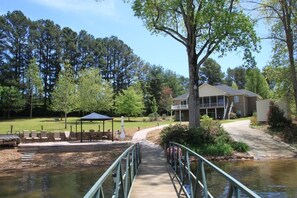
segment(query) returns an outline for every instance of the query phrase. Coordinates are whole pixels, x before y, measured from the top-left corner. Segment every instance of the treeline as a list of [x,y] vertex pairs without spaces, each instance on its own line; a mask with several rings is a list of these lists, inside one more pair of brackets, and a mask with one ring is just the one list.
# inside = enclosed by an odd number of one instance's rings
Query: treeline
[[[34,116],[44,116],[51,115],[52,93],[57,82],[60,71],[65,70],[64,65],[70,65],[72,71],[77,77],[81,71],[88,69],[98,69],[100,78],[111,84],[114,97],[131,86],[139,83],[142,90],[145,105],[144,114],[148,114],[152,112],[150,107],[153,100],[156,100],[159,113],[163,113],[167,111],[162,107],[162,91],[169,90],[171,96],[174,97],[183,93],[187,90],[187,78],[180,76],[169,70],[164,70],[161,66],[151,65],[133,53],[133,50],[121,40],[114,36],[107,38],[96,38],[83,29],[78,33],[67,27],[62,28],[50,20],[42,20],[32,21],[20,11],[9,12],[5,15],[0,16],[0,110],[6,118],[11,113],[24,116],[29,116],[30,109],[33,107],[35,112]],[[42,89],[38,90],[34,85],[31,71],[28,66],[37,64],[37,73],[41,80]],[[32,99],[34,99],[34,106],[32,106]]]

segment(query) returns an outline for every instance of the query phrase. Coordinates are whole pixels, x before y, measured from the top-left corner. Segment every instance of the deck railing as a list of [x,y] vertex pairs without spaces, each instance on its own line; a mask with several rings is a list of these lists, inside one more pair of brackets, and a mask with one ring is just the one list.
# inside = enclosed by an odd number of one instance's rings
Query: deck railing
[[[220,197],[229,197],[227,198],[236,197],[251,197],[260,198],[260,197],[241,183],[231,176],[226,173],[210,162],[204,158],[188,148],[180,144],[173,142],[169,142],[169,148],[167,148],[167,159],[171,166],[174,173],[174,177],[180,185],[180,189],[178,190],[179,196],[183,193],[189,198],[203,197],[206,198],[210,197],[214,197],[209,190],[207,183],[207,170],[209,173],[209,170],[216,172],[223,179],[225,179],[228,184],[220,195]],[[216,178],[217,181],[220,178]],[[195,164],[195,166],[192,165]]]
[[139,166],[141,162],[140,147],[139,143],[136,143],[128,148],[108,169],[97,181],[89,191],[84,197],[89,198],[97,197],[95,198],[114,197],[116,198],[121,197],[128,197],[130,190],[132,184],[137,172]]

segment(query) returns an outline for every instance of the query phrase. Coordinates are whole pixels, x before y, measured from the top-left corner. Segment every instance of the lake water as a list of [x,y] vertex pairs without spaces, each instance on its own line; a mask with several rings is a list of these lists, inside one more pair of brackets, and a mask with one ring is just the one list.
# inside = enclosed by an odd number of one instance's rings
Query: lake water
[[64,197],[79,198],[83,197],[102,174],[108,167],[97,168],[91,167],[93,168],[89,168],[79,169],[81,168],[74,169],[56,168],[53,170],[39,170],[33,169],[29,170],[25,170],[21,172],[14,172],[7,176],[0,177],[0,197],[31,198],[38,197],[51,198],[49,197],[55,198]]
[[[67,169],[58,167],[53,170],[26,170],[19,172],[12,172],[9,176],[0,176],[0,197],[32,198],[37,197],[51,197],[55,198],[64,197],[69,197],[73,198],[78,197],[83,197],[85,194],[107,168],[107,167],[96,168],[98,167],[79,169]],[[225,171],[240,181],[252,190],[262,197],[272,198],[281,197],[297,197],[297,160],[274,160],[272,161],[248,161],[226,162],[216,162],[216,164]],[[227,185],[225,181],[221,179],[214,173],[208,172],[208,183],[210,191],[213,192],[215,197],[223,197],[226,193]]]
[[[226,172],[231,175],[252,190],[262,197],[273,198],[285,197],[296,198],[297,196],[297,159],[291,160],[277,160],[249,161],[220,162],[214,163]],[[219,180],[215,174],[211,173],[210,180],[209,184],[217,191],[215,197],[221,197],[224,195],[220,192],[226,191],[227,185],[225,181]]]

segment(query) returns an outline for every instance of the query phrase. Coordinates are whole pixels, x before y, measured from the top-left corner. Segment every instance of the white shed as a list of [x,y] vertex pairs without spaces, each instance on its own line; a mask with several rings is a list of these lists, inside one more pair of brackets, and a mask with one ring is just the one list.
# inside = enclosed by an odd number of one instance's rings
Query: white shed
[[260,122],[265,122],[267,121],[267,117],[269,110],[271,100],[270,99],[266,99],[264,100],[260,100],[256,101],[257,117],[257,121]]
[[[260,122],[264,122],[268,121],[268,114],[271,100],[270,99],[266,99],[264,100],[259,100],[256,102],[257,114],[257,121]],[[276,102],[276,103],[280,109],[284,112],[284,117],[287,117],[285,118],[290,119],[290,115],[288,110],[288,106],[286,102],[280,101],[278,102]]]

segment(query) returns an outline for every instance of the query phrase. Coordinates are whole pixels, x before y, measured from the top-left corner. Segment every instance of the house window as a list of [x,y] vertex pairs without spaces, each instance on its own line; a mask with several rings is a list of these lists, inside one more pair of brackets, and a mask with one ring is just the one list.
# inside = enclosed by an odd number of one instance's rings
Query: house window
[[217,106],[217,97],[215,96],[211,96],[213,97],[210,97],[211,106]]
[[185,100],[183,101],[181,101],[181,105],[187,105],[187,101]]
[[224,106],[224,97],[222,96],[218,96],[218,106]]
[[204,106],[203,104],[204,107],[209,107],[210,105],[209,106],[210,100],[209,102],[209,97],[205,97],[203,98],[203,102]]
[[234,96],[234,103],[239,103],[239,96]]

